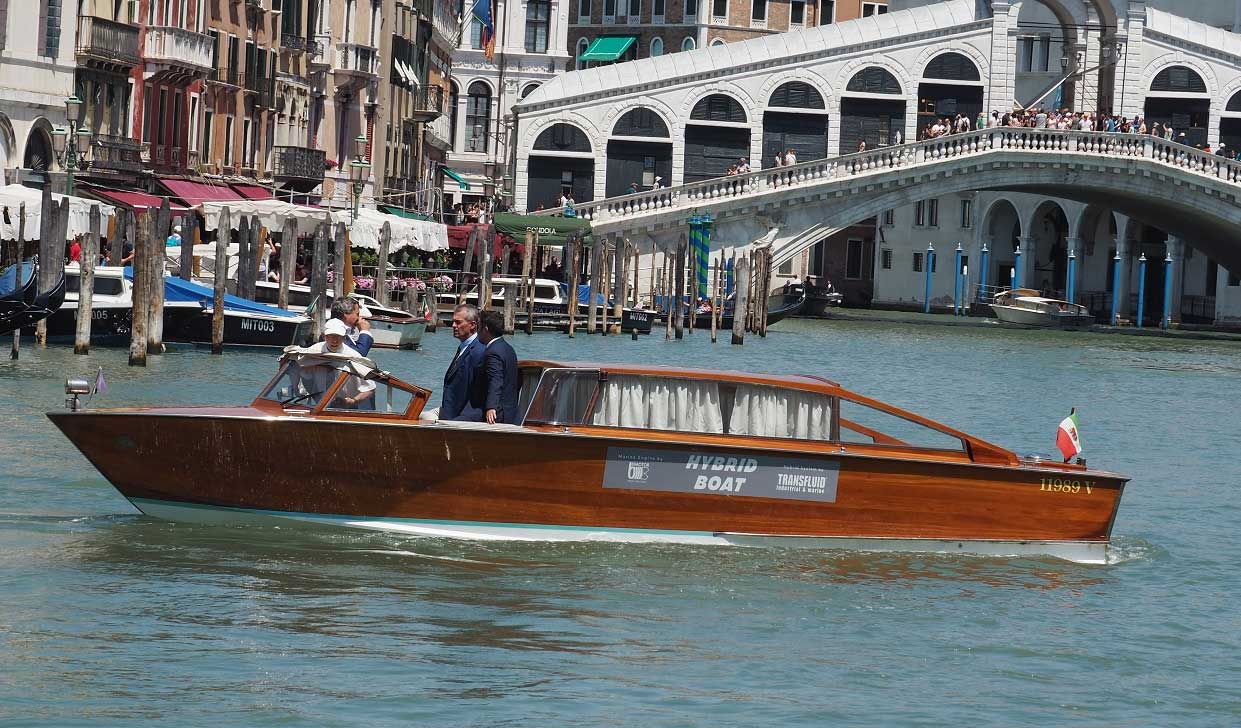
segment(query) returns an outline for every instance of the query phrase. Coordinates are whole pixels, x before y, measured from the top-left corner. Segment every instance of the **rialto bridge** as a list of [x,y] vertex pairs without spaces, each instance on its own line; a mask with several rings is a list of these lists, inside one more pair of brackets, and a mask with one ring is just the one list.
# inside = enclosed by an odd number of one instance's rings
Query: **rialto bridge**
[[[1147,136],[991,128],[930,142],[910,143],[929,119],[961,113],[969,117],[1012,109],[1021,95],[1051,107],[1052,95],[1033,92],[1021,67],[1030,53],[1017,29],[1022,2],[950,0],[868,18],[709,48],[569,73],[539,88],[516,108],[515,201],[517,208],[551,208],[563,189],[573,190],[578,213],[592,218],[596,230],[665,248],[680,234],[691,214],[709,212],[716,218],[715,248],[771,240],[781,261],[864,219],[934,196],[983,190],[1029,193],[1067,200],[1067,250],[1081,245],[1101,209],[1166,231],[1168,254],[1190,245],[1230,271],[1241,272],[1241,246],[1234,232],[1241,221],[1241,166],[1193,147],[1241,144],[1241,36],[1128,1],[1118,13],[1110,0],[1034,0],[1065,22],[1065,39],[1054,99],[1066,108],[1170,123],[1177,131],[1173,143]],[[791,147],[798,155],[797,167],[774,169],[774,153]],[[755,171],[745,176],[721,176],[744,157]],[[989,241],[984,233],[961,240],[968,250]],[[1025,283],[1038,285],[1034,265]]]

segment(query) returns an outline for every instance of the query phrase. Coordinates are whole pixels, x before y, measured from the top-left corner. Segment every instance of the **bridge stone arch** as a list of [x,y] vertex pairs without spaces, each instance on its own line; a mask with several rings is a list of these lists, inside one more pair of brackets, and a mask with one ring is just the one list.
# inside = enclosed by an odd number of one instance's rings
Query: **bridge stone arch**
[[924,48],[911,67],[917,69],[916,79],[927,80],[926,72],[932,61],[947,54],[953,53],[964,56],[973,63],[980,76],[980,82],[985,85],[991,74],[991,64],[986,55],[969,43],[961,43],[950,47],[939,45],[932,45]]
[[[604,118],[607,131],[605,195],[609,197],[631,193],[635,184],[640,191],[670,185],[672,177],[673,153],[676,143],[675,129],[679,127],[660,111],[660,107],[667,108],[662,104],[639,103],[624,108],[623,113],[610,113]],[[623,122],[629,122],[625,128],[620,127]],[[645,128],[649,123],[649,131]]]
[[[704,84],[685,95],[681,103],[681,108],[675,118],[688,121],[695,106],[704,98],[715,95],[722,95],[731,97],[740,103],[742,108],[746,112],[747,120],[751,122],[761,115],[762,107],[751,94],[738,84],[730,81],[717,79],[710,84]],[[761,104],[765,105],[765,98]]]
[[[1185,142],[1192,146],[1209,144],[1218,125],[1220,110],[1220,101],[1218,77],[1211,66],[1180,51],[1161,56],[1148,64],[1143,75],[1141,89],[1144,96],[1143,115],[1152,126],[1155,121],[1168,123],[1174,114],[1188,114],[1191,120],[1189,129],[1174,128],[1179,139],[1182,132],[1186,133]],[[1205,86],[1205,92],[1187,91],[1169,95],[1165,92],[1154,92],[1151,87],[1161,74],[1177,67],[1183,67],[1198,75]]]
[[[916,84],[905,69],[888,56],[856,58],[842,69],[839,76],[843,84],[839,94],[839,154],[848,154],[858,151],[859,141],[866,141],[869,149],[894,143],[898,132],[904,141],[909,141],[913,122],[909,104],[916,103]],[[885,94],[850,91],[848,85],[860,74],[876,68],[886,72],[896,81],[899,91],[895,94]]]
[[823,96],[825,103],[830,106],[831,100],[837,94],[832,83],[819,73],[803,68],[797,68],[782,71],[769,75],[758,89],[758,98],[762,100],[764,108],[768,105],[771,97],[775,90],[787,83],[799,81],[807,84],[814,88]]
[[[684,106],[685,112],[681,117],[684,130],[684,143],[678,147],[682,157],[682,178],[686,183],[724,176],[729,168],[738,164],[742,158],[752,158],[761,136],[761,125],[753,123],[762,115],[753,98],[733,84],[720,84],[722,87],[708,87],[690,96]],[[712,98],[719,98],[737,104],[744,120],[729,120],[693,119],[694,112],[702,103],[709,103]]]
[[[769,80],[764,86],[766,102],[762,117],[762,138],[761,167],[766,168],[775,166],[775,157],[789,149],[794,149],[798,162],[825,158],[831,155],[830,139],[831,113],[828,109],[831,97],[823,92],[823,84],[782,75]],[[799,85],[808,92],[805,105],[783,104],[776,106],[772,103],[781,90]]]
[[[604,191],[594,163],[594,155],[606,142],[596,126],[580,114],[573,112],[558,118],[547,117],[531,125],[522,136],[521,144],[531,152],[526,160],[519,159],[515,173],[515,195],[519,200],[524,196],[526,209],[533,210],[541,206],[547,208],[553,207],[564,187],[568,187],[577,203],[587,202],[603,195]],[[557,152],[535,149],[541,137],[561,125],[576,129],[590,146],[590,152],[573,151]],[[569,184],[562,185],[566,172],[569,176]]]
[[1234,153],[1241,151],[1241,75],[1223,87],[1219,98],[1220,103],[1213,105],[1211,122],[1212,130],[1215,134],[1213,141],[1215,145],[1224,144]]

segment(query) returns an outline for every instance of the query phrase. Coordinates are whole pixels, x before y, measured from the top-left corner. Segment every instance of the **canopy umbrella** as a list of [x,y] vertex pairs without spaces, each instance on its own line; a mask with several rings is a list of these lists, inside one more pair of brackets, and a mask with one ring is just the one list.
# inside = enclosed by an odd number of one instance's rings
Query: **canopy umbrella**
[[[230,211],[230,226],[236,230],[242,217],[258,216],[261,225],[269,230],[282,230],[287,218],[292,217],[298,220],[300,231],[310,230],[312,226],[330,219],[334,222],[333,214],[323,209],[298,205],[283,201],[268,199],[266,200],[242,200],[201,202],[197,208],[204,218],[206,230],[211,231],[218,229],[221,210],[227,207]],[[305,220],[308,224],[302,225]]]
[[374,209],[364,208],[358,210],[356,218],[351,220],[352,214],[348,211],[334,213],[339,219],[349,225],[351,242],[355,247],[373,250],[379,250],[380,232],[385,224],[390,224],[391,230],[389,252],[393,253],[408,247],[427,252],[434,252],[447,249],[449,245],[449,238],[446,226],[442,224],[384,213]]
[[[40,238],[41,204],[42,194],[40,190],[15,184],[0,187],[0,239],[14,240],[18,237],[20,206],[24,201],[26,208],[25,241],[34,241]],[[69,195],[70,207],[67,239],[90,233],[90,208],[98,205],[101,215],[101,231],[107,231],[108,219],[115,215],[115,207],[99,201]],[[58,204],[67,196],[53,192],[52,198]]]

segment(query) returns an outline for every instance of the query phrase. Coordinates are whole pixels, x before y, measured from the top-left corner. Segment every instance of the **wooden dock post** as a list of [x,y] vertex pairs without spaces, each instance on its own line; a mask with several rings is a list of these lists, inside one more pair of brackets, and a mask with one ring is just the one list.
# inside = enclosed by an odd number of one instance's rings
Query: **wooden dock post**
[[747,314],[750,281],[749,268],[746,256],[742,256],[739,260],[735,261],[734,270],[736,297],[733,310],[733,319],[731,343],[735,345],[743,345],[747,324]]
[[330,216],[317,229],[314,243],[312,264],[311,285],[312,297],[316,299],[316,303],[312,323],[310,342],[317,342],[321,338],[330,305],[327,277],[329,252],[329,238],[332,234]]
[[[8,264],[20,264],[22,260],[23,250],[25,243],[24,236],[26,225],[26,206],[24,202],[19,204],[18,220],[18,234],[13,249],[12,257],[2,261]],[[20,356],[20,327],[12,331],[12,339],[10,355],[10,360],[18,360]]]
[[600,334],[607,337],[609,331],[609,297],[613,289],[612,282],[613,271],[611,263],[612,256],[609,250],[609,239],[605,238],[600,252],[601,260],[599,283],[599,294],[602,300],[600,307]]
[[502,250],[500,269],[501,274],[506,276],[509,274],[510,270],[511,246],[507,244],[504,244]]
[[534,256],[536,255],[535,232],[527,228],[524,243],[524,253],[522,257],[522,271],[521,276],[522,284],[519,289],[523,294],[521,303],[526,315],[525,332],[528,336],[533,334],[533,322],[534,270]]
[[171,214],[168,200],[164,198],[158,211],[148,211],[155,216],[152,229],[149,251],[151,255],[151,264],[148,270],[150,299],[148,314],[148,340],[147,353],[156,355],[164,353],[163,336],[163,322],[165,295],[166,241],[171,220]]
[[149,210],[138,217],[134,243],[130,353],[128,364],[132,366],[146,366],[147,357],[151,278],[149,271],[152,264],[152,258],[150,253],[152,220],[156,213]]
[[189,214],[184,217],[179,262],[179,276],[182,280],[191,281],[193,276],[194,244],[197,225],[197,215]]
[[251,271],[250,266],[253,259],[253,241],[249,218],[243,215],[238,220],[237,235],[237,261],[235,277],[234,295],[243,298],[247,298],[246,282],[251,279]]
[[511,288],[506,290],[503,302],[503,318],[504,334],[509,335],[515,333],[516,327],[516,299],[518,296],[518,288]]
[[390,222],[385,222],[381,229],[380,234],[377,271],[374,281],[373,297],[383,306],[389,306],[389,298],[387,284],[388,259],[390,252],[392,230]]
[[711,275],[709,280],[710,286],[708,301],[710,309],[710,340],[713,344],[717,342],[718,317],[721,270],[721,266],[717,266]]
[[675,265],[670,263],[667,252],[665,252],[665,263],[663,269],[663,278],[662,282],[664,303],[665,332],[666,340],[671,340],[673,336],[674,326],[673,320],[676,312],[676,307],[674,303],[673,294],[675,275]]
[[[352,262],[347,260],[347,253],[346,236],[347,232],[345,224],[341,222],[336,224],[334,239],[332,272],[333,271],[332,291],[334,298],[341,298],[345,293],[345,266]],[[330,301],[324,307],[330,306]]]
[[479,261],[479,271],[481,276],[478,303],[480,310],[486,310],[492,308],[492,279],[494,266],[493,253],[492,226],[483,226],[480,236]]
[[578,298],[577,293],[579,282],[579,272],[580,268],[579,257],[580,242],[574,237],[570,237],[568,245],[568,264],[567,271],[569,287],[568,316],[569,316],[568,333],[569,337],[573,338],[575,334],[578,305]]
[[694,246],[690,245],[687,240],[686,254],[687,268],[687,288],[689,292],[688,298],[687,325],[688,333],[692,335],[695,331],[699,296],[697,278],[698,265],[696,252]]
[[[463,261],[461,278],[456,282],[457,306],[461,305],[465,303],[468,291],[465,283],[469,273],[473,270],[474,260],[477,253],[476,249],[478,244],[478,227],[476,223],[471,228],[467,241],[465,255]],[[475,302],[481,304],[481,299]]]
[[[44,184],[40,206],[40,215],[37,275],[37,289],[40,293],[49,290],[54,281],[48,280],[52,270],[50,263],[53,255],[63,259],[64,240],[55,249],[52,245],[59,206],[52,199],[51,184]],[[47,328],[46,321],[39,321],[35,327],[35,339],[38,346],[46,346]]]
[[767,334],[768,323],[768,315],[771,291],[770,287],[772,255],[770,247],[764,247],[759,254],[762,261],[761,293],[757,302],[759,314],[758,320],[759,336],[765,338]]
[[228,275],[228,250],[232,234],[230,209],[226,207],[220,211],[218,224],[213,279],[213,301],[211,353],[217,355],[223,352],[224,298]]
[[615,243],[614,260],[613,266],[615,283],[614,294],[615,301],[613,309],[614,322],[613,327],[613,333],[622,334],[623,312],[628,296],[628,274],[627,265],[629,261],[629,240],[622,238],[618,238]]
[[674,323],[675,337],[678,341],[683,338],[685,321],[683,301],[686,288],[686,270],[688,254],[688,243],[685,234],[681,234],[677,242],[675,270],[674,313]]
[[279,284],[277,304],[279,308],[287,310],[289,306],[289,287],[296,274],[296,257],[298,245],[298,223],[297,218],[290,216],[284,222],[281,238]]
[[101,214],[98,204],[90,207],[89,232],[81,247],[78,303],[76,312],[74,353],[84,355],[89,354],[93,314],[94,271],[99,255],[99,242],[101,231]]
[[600,273],[602,266],[602,248],[606,244],[603,238],[596,237],[590,251],[590,261],[588,275],[588,297],[587,322],[588,334],[592,335],[596,332],[598,320],[597,300],[600,284]]

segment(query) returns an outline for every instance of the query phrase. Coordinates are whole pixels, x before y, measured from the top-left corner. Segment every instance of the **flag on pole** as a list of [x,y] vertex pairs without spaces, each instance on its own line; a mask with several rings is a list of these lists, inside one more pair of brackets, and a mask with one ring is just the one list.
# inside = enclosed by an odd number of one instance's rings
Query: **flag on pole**
[[493,0],[476,0],[470,13],[481,26],[480,41],[489,62],[494,60],[495,33]]
[[1082,451],[1078,428],[1078,424],[1074,407],[1069,415],[1060,423],[1057,435],[1057,445],[1064,457],[1066,463]]

